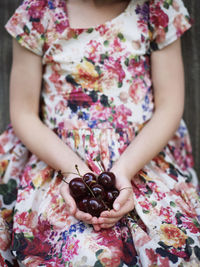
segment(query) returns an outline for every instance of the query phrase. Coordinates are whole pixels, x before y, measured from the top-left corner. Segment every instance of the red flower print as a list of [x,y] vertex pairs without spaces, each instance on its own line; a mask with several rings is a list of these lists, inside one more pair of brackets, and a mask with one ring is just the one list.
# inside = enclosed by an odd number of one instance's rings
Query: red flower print
[[45,6],[47,2],[47,0],[42,0],[38,1],[31,1],[29,2],[33,2],[30,6],[28,10],[28,12],[29,16],[33,19],[41,19],[41,18],[43,15],[45,8]]
[[187,230],[188,228],[190,232],[195,234],[200,233],[200,224],[198,227],[198,223],[196,226],[195,222],[194,224],[195,220],[196,219],[192,220],[189,218],[183,216],[182,218],[181,216],[182,226],[185,227]]
[[150,266],[153,266],[153,264],[157,265],[158,254],[152,249],[145,249],[146,254],[148,257],[152,265]]
[[0,154],[4,154],[5,152],[3,147],[0,143]]
[[67,20],[62,20],[64,21],[60,21],[60,22],[56,24],[56,30],[58,33],[62,33],[68,26],[69,25]]
[[125,78],[125,73],[120,62],[120,61],[119,57],[116,61],[114,58],[110,57],[109,56],[109,60],[105,60],[104,62],[104,66],[107,70],[112,72],[116,74],[118,76],[118,80],[121,84],[122,83],[124,78]]
[[7,267],[7,265],[4,261],[4,260],[0,254],[0,266],[3,267]]
[[70,95],[69,96],[68,101],[72,103],[73,104],[80,106],[84,106],[86,107],[91,106],[93,102],[91,97],[85,93],[80,89],[76,90],[71,91]]
[[140,201],[138,202],[142,208],[146,210],[151,210],[149,209],[153,206],[147,201]]
[[172,223],[173,217],[174,219],[174,214],[171,208],[169,207],[166,208],[162,207],[161,207],[160,211],[159,216],[163,216],[164,217],[164,221],[168,223]]
[[169,20],[168,15],[160,8],[160,4],[162,3],[158,3],[154,8],[152,5],[150,12],[152,15],[150,19],[150,21],[154,24],[156,28],[162,27],[164,28],[168,26]]
[[44,32],[44,28],[42,24],[38,22],[34,22],[32,23],[33,29],[35,29],[38,33],[43,34]]
[[43,241],[36,237],[33,237],[35,238],[31,241],[27,240],[28,245],[27,246],[23,252],[24,255],[27,256],[33,255],[34,256],[46,257],[49,254],[51,247],[49,243]]

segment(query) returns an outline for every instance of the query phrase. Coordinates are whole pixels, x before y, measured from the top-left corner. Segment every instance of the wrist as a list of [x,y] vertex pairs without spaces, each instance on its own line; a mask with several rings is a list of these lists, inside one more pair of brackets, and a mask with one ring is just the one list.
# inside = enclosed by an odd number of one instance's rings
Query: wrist
[[112,172],[118,177],[129,181],[130,183],[131,181],[134,176],[135,175],[131,172],[130,172],[129,168],[124,167],[124,165],[122,168],[121,164],[115,163],[112,168],[111,171]]

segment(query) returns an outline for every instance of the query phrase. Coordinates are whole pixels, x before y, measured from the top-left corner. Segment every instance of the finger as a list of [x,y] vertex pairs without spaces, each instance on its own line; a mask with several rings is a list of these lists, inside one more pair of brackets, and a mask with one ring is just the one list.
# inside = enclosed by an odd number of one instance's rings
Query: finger
[[112,224],[102,224],[99,226],[103,229],[107,229],[112,227],[116,224],[114,223],[110,223]]
[[88,224],[92,224],[92,216],[88,213],[83,212],[78,209],[77,210],[74,216],[75,216],[75,218],[84,222]]
[[132,189],[127,189],[125,190],[121,190],[119,195],[116,199],[113,204],[113,208],[115,211],[119,211],[122,206],[126,203],[128,198],[129,198],[132,193],[133,195]]
[[98,224],[94,224],[96,225],[93,225],[94,230],[96,231],[100,231],[101,229],[100,225]]
[[120,217],[107,217],[109,218],[103,217],[99,218],[98,222],[100,225],[105,224],[114,224],[118,222],[123,216],[118,216]]
[[60,192],[60,193],[64,200],[66,204],[68,210],[70,214],[74,215],[75,214],[77,209],[75,200],[72,197],[69,192],[69,190],[68,185],[63,185],[62,187],[61,185]]
[[121,210],[117,211],[113,209],[109,211],[102,212],[101,217],[102,218],[114,218],[118,219],[119,217],[123,217],[124,215],[128,213],[132,210],[133,210],[134,206],[134,201],[132,197],[130,197],[126,202],[120,209]]

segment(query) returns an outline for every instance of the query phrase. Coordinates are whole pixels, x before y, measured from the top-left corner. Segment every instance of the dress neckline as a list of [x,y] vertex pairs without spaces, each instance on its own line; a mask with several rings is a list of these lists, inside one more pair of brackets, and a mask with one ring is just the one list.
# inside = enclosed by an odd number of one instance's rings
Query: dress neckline
[[92,29],[97,29],[97,28],[106,26],[115,22],[119,19],[124,16],[124,15],[129,9],[131,5],[132,1],[133,0],[129,0],[129,2],[124,10],[118,15],[111,19],[106,21],[103,23],[97,24],[96,26],[84,27],[85,28],[81,27],[74,28],[70,26],[69,15],[67,3],[67,1],[63,1],[65,2],[65,9],[67,17],[68,23],[68,28],[71,30],[78,31],[76,30],[86,31]]

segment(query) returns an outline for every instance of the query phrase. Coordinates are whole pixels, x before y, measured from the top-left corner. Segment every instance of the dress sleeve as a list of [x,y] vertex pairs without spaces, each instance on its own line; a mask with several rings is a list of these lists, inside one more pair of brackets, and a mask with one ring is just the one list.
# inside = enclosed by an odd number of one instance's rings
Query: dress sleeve
[[182,0],[150,0],[149,30],[150,36],[150,49],[153,51],[161,49],[170,44],[176,40],[187,30],[191,27],[192,21],[186,8]]
[[21,5],[17,8],[15,12],[6,24],[5,27],[9,34],[13,37],[23,46],[39,56],[43,56],[43,48],[45,41],[45,30],[47,27],[48,22],[47,5],[47,0],[24,0]]

